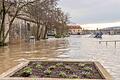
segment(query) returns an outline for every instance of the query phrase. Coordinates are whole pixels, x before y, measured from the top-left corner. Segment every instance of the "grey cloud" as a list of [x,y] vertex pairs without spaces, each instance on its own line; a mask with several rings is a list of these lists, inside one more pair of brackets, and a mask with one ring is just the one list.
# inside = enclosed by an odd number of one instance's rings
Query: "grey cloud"
[[119,3],[120,5],[120,0],[61,0],[60,3],[60,5],[64,11],[70,13],[71,17],[72,17],[71,20],[72,22],[79,23],[93,23],[102,22],[106,22],[119,21],[120,19],[120,9],[119,11],[120,6]]

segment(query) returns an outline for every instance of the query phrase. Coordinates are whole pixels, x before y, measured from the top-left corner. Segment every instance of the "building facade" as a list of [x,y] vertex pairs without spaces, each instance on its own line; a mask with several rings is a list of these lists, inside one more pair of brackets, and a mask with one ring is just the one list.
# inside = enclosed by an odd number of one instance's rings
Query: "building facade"
[[[22,42],[29,42],[30,36],[35,36],[36,34],[36,30],[34,29],[37,29],[37,25],[36,22],[31,19],[24,16],[20,16],[22,17],[16,17],[13,23],[9,33],[5,42],[8,43],[12,44],[16,44]],[[12,16],[9,15],[6,17],[5,26],[6,26],[5,29],[5,34],[9,29],[10,18],[11,20]],[[40,28],[41,30],[42,25]]]
[[108,27],[100,30],[105,34],[114,35],[120,35],[120,26],[115,27],[117,26],[113,27]]
[[68,25],[69,30],[69,34],[74,35],[78,35],[82,34],[82,29],[80,25],[75,25],[71,24],[73,25]]

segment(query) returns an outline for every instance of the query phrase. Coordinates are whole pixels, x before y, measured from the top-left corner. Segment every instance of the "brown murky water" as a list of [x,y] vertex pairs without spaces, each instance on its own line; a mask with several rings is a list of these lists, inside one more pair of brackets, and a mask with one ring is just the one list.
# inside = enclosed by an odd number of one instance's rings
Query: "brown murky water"
[[16,45],[12,45],[7,47],[1,48],[0,49],[0,74],[12,67],[18,64],[17,61],[20,61],[24,59],[33,58],[39,58],[43,57],[50,58],[54,57],[58,55],[60,55],[60,53],[56,53],[56,50],[60,49],[64,49],[67,48],[66,42],[67,41],[63,39],[59,39],[57,40],[47,40],[38,42],[34,45],[35,44],[29,44],[25,43],[27,44]]
[[[120,80],[120,42],[118,42],[116,48],[115,47],[114,43],[108,43],[108,45],[107,45],[104,43],[99,44],[100,39],[90,38],[89,38],[87,34],[86,36],[72,36],[68,38],[62,39],[50,39],[43,41],[37,42],[35,45],[31,44],[30,44],[12,45],[4,48],[0,48],[0,74],[4,72],[10,68],[18,64],[17,61],[20,61],[24,59],[33,58],[54,58],[71,59],[75,59],[86,60],[86,61],[90,60],[94,61],[98,61],[107,69],[109,73],[113,76],[114,80]],[[105,35],[101,40],[118,40],[120,39],[120,35],[113,36],[109,36]]]

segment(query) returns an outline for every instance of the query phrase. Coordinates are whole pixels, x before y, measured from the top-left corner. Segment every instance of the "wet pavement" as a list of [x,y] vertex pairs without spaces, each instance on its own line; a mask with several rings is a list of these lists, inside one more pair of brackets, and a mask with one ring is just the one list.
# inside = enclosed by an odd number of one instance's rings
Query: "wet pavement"
[[34,45],[35,44],[29,44],[13,45],[4,48],[0,48],[0,74],[12,67],[18,64],[17,61],[19,61],[30,58],[45,58],[70,59],[79,59],[83,61],[85,60],[88,61],[98,61],[106,68],[109,73],[113,76],[114,80],[120,80],[120,46],[120,42],[117,43],[116,48],[114,43],[108,43],[106,46],[106,43],[101,43],[100,45],[98,41],[105,40],[119,40],[120,38],[120,36],[119,35],[113,36],[103,36],[103,39],[100,39],[90,38],[89,35],[84,35],[86,36],[72,36],[67,38],[61,39],[50,39],[38,42]]

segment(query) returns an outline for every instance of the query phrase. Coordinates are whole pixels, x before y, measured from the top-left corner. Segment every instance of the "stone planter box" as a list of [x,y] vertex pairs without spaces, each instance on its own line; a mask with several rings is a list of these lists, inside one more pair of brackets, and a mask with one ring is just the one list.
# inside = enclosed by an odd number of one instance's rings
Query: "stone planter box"
[[98,62],[94,62],[94,61],[92,62],[96,65],[95,66],[99,73],[102,77],[104,79],[71,79],[57,78],[29,78],[15,77],[9,77],[11,76],[21,69],[29,64],[29,62],[34,61],[45,61],[50,62],[48,61],[53,62],[59,61],[68,62],[89,62],[91,61],[86,61],[72,60],[58,60],[50,59],[44,60],[36,59],[32,60],[34,59],[23,62],[11,69],[4,73],[0,75],[0,80],[112,80],[112,78],[109,73],[104,69],[106,68],[102,68],[104,67]]

